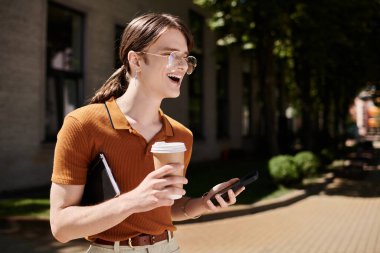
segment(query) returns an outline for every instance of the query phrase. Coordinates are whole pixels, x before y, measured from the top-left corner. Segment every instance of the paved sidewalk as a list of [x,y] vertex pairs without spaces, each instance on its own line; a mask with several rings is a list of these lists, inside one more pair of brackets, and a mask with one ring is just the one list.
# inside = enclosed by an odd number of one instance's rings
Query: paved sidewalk
[[212,253],[217,252],[252,253],[270,253],[323,252],[338,253],[342,252],[373,253],[380,252],[380,199],[356,199],[340,196],[331,197],[323,196],[313,196],[289,207],[274,210],[254,215],[211,222],[200,225],[194,224],[181,226],[177,237],[184,252]]
[[[180,244],[183,253],[195,252],[200,253],[278,253],[296,252],[347,253],[351,252],[360,253],[380,253],[380,170],[367,171],[367,176],[360,180],[341,179],[337,178],[322,192],[299,201],[289,206],[254,214],[219,220],[190,224],[178,225],[176,237]],[[0,224],[0,240],[1,252],[84,252],[87,247],[84,241],[80,240],[64,245],[56,242],[52,239],[47,222],[23,223],[18,222],[13,224]]]
[[363,180],[336,179],[324,191],[319,194],[300,201],[290,206],[248,216],[233,218],[201,224],[182,225],[177,236],[184,252],[210,253],[216,252],[255,253],[297,253],[327,252],[336,253],[380,253],[380,171],[370,171]]

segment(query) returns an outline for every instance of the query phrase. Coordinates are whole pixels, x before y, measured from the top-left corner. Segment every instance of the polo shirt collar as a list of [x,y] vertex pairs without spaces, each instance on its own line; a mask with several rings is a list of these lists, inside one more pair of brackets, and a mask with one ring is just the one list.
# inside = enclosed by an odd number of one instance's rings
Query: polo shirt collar
[[[122,130],[124,129],[128,130],[132,130],[132,128],[125,116],[120,109],[116,102],[115,98],[113,96],[112,98],[107,101],[106,100],[106,105],[108,112],[109,117],[113,128],[118,130]],[[173,130],[173,128],[166,116],[160,108],[159,112],[163,126],[163,131],[165,132],[166,136],[172,136],[174,135]]]
[[159,109],[159,113],[161,118],[161,122],[163,123],[163,128],[166,135],[167,136],[174,136],[173,128],[166,116],[161,109]]

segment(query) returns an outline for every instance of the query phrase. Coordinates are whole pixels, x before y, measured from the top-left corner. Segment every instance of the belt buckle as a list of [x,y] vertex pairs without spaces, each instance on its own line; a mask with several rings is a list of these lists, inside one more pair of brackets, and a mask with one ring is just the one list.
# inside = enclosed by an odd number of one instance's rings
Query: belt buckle
[[128,244],[130,248],[134,249],[134,246],[132,244],[132,240],[130,237],[128,240]]
[[154,245],[156,243],[156,239],[154,235],[150,236],[150,241],[151,245]]

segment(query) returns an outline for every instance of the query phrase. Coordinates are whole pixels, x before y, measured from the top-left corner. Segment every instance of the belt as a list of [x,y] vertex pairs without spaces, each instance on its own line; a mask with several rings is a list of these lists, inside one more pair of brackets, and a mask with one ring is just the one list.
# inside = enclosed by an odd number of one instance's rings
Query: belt
[[[156,243],[161,241],[168,240],[169,238],[168,233],[170,233],[170,236],[173,237],[173,232],[171,231],[166,231],[161,234],[157,235],[155,235],[141,234],[137,236],[130,238],[127,240],[120,241],[120,246],[129,246],[132,248],[135,246],[141,246],[152,245]],[[110,245],[114,245],[115,242],[111,241],[109,241],[97,238],[93,242],[97,244]]]

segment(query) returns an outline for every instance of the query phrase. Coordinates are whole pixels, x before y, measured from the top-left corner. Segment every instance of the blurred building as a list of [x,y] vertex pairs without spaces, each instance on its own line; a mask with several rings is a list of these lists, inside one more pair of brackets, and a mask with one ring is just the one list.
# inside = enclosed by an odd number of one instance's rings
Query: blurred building
[[194,34],[196,45],[192,53],[198,58],[199,63],[195,73],[184,81],[180,98],[164,101],[162,108],[169,115],[177,119],[191,129],[195,136],[193,161],[205,160],[219,158],[224,150],[250,148],[251,142],[245,136],[250,136],[252,118],[251,107],[251,67],[238,52],[230,49],[219,52],[216,47],[214,35],[206,26],[205,12],[188,0],[177,1],[173,0],[98,0],[94,1],[80,0],[0,0],[0,57],[1,61],[0,74],[0,127],[0,192],[29,188],[49,184],[50,180],[56,135],[66,114],[85,103],[119,65],[117,54],[117,45],[125,24],[135,16],[148,11],[167,12],[180,16],[189,26]]

